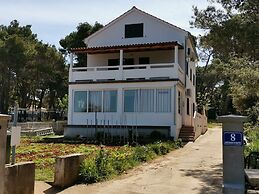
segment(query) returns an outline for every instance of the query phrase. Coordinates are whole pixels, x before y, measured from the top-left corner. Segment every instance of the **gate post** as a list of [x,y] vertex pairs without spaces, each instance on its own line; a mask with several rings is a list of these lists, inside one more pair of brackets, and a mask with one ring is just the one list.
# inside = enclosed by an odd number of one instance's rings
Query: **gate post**
[[10,116],[6,115],[4,115],[0,114],[0,194],[4,194],[4,190],[5,170],[6,153],[6,149],[7,131],[8,121],[10,118]]
[[222,123],[222,127],[223,131],[222,132],[223,154],[223,194],[245,194],[245,185],[244,162],[244,158],[243,135],[243,122],[246,121],[246,117],[242,116],[234,115],[226,115],[218,117],[218,121]]

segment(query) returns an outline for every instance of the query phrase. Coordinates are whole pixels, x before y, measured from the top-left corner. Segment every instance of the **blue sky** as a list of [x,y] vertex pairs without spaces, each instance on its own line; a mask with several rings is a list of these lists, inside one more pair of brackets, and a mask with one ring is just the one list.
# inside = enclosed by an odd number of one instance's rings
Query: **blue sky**
[[205,8],[209,3],[205,0],[108,0],[73,0],[75,1],[67,0],[2,0],[0,7],[0,24],[8,25],[11,21],[15,19],[19,21],[21,25],[32,25],[33,32],[37,34],[39,39],[46,43],[53,44],[60,48],[58,41],[76,29],[76,27],[79,23],[86,22],[93,24],[97,21],[102,24],[106,24],[128,10],[135,6],[140,9],[153,15],[167,21],[188,31],[195,35],[202,33],[203,32],[196,29],[191,29],[189,23],[193,14],[191,6],[196,5],[200,8]]

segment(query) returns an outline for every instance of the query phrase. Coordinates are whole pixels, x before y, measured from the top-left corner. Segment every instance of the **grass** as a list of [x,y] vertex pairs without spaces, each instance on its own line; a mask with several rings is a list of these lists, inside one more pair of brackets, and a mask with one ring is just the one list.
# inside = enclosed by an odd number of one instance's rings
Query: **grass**
[[139,164],[150,160],[160,155],[164,155],[170,151],[181,146],[181,142],[177,142],[175,143],[171,141],[165,142],[159,142],[142,146],[133,147],[129,146],[100,146],[85,144],[46,143],[42,143],[42,137],[22,137],[21,143],[16,150],[16,162],[32,161],[35,162],[36,167],[35,174],[35,179],[39,181],[54,182],[54,166],[56,157],[76,153],[82,153],[88,155],[87,160],[85,160],[82,166],[85,166],[81,172],[83,182],[96,182],[107,179],[122,173],[127,170]]
[[208,123],[208,128],[213,128],[217,127],[222,126],[222,124],[217,122],[216,120],[209,120]]
[[92,145],[78,144],[48,143],[39,143],[42,139],[42,137],[22,137],[20,146],[17,147],[16,152],[16,161],[19,162],[27,161],[31,161],[35,162],[36,168],[35,174],[36,180],[40,180],[50,182],[54,182],[54,168],[55,158],[58,156],[66,155],[74,153],[81,153],[89,155],[95,153],[100,147]]

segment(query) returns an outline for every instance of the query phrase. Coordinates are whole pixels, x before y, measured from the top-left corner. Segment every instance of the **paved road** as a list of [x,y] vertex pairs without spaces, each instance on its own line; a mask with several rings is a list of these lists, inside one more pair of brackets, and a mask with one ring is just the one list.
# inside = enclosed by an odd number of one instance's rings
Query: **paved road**
[[185,194],[203,194],[207,193],[212,194],[216,194],[221,193],[222,175],[221,132],[221,128],[212,128],[214,129],[209,129],[207,133],[199,138],[193,143],[188,143],[184,148],[174,151],[163,157],[161,157],[149,163],[147,163],[117,178],[117,179],[101,183],[90,185],[77,185],[59,192],[47,185],[37,182],[36,185],[36,193],[45,193],[49,194],[53,193],[70,194],[131,194],[172,194],[176,193]]

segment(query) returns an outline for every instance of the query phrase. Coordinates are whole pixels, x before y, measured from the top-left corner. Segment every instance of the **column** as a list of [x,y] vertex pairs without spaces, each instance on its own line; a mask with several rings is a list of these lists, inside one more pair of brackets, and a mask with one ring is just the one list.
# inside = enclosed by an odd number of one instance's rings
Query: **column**
[[246,117],[237,115],[227,115],[218,117],[218,121],[223,123],[222,125],[222,129],[223,157],[223,194],[245,194],[245,185],[244,162],[244,158],[243,135],[243,123],[246,119]]
[[73,53],[70,53],[69,56],[70,59],[69,64],[70,62],[69,71],[69,82],[72,82],[73,80],[73,75],[72,77],[73,73],[72,69],[74,64],[73,65],[73,60],[74,58]]
[[4,187],[5,173],[5,167],[6,153],[6,149],[7,131],[7,126],[8,120],[11,118],[7,115],[4,115],[0,114],[0,194],[4,194],[5,186]]
[[120,79],[123,80],[123,50],[120,50],[120,59],[119,63],[120,61],[119,65],[120,75]]
[[174,51],[175,62],[174,60],[175,64],[178,64],[179,62],[179,56],[178,49],[178,45],[176,45]]

